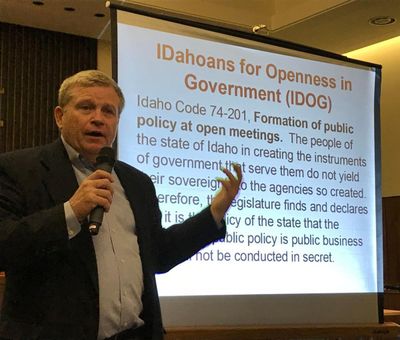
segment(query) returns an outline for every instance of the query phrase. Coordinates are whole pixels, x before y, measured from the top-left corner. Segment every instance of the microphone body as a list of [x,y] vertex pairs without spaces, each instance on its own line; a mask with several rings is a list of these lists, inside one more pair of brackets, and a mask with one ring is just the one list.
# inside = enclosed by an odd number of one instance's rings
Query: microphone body
[[[110,147],[103,147],[100,151],[96,159],[95,170],[103,170],[111,173],[114,166],[115,160],[114,150]],[[91,235],[97,235],[99,231],[103,219],[104,209],[102,206],[96,206],[91,212],[89,216],[89,231]]]

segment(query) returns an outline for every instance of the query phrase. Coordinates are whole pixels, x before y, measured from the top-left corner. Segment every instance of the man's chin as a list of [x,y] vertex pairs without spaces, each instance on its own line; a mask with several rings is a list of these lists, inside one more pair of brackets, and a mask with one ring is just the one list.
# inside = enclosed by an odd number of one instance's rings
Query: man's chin
[[85,150],[84,157],[88,159],[90,161],[94,163],[100,151],[104,146],[109,146],[104,143],[92,143],[86,147]]

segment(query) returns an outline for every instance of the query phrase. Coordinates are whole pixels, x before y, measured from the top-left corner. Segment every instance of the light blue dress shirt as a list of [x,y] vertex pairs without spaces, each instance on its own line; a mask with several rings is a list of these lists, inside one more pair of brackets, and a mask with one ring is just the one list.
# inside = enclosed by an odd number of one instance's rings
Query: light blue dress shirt
[[[129,328],[142,326],[144,322],[139,317],[143,307],[141,299],[143,288],[143,275],[133,213],[122,186],[114,170],[112,174],[114,181],[112,185],[114,191],[112,203],[109,211],[104,216],[98,235],[92,236],[96,255],[99,283],[99,297],[100,309],[98,339],[104,339]],[[79,184],[94,171],[93,167],[83,159],[79,155],[75,150],[62,139],[67,151]],[[65,202],[64,207],[67,224],[68,234],[70,239],[77,235],[81,230],[81,226],[68,202]]]

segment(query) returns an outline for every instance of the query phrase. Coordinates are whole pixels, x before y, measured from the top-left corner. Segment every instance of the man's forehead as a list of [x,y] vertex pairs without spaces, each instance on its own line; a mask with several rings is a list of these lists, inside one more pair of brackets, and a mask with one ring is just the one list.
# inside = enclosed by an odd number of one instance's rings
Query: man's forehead
[[112,86],[86,86],[76,85],[70,89],[70,91],[75,93],[76,94],[83,93],[85,94],[102,93],[106,92],[111,93],[111,92],[118,96],[117,92],[115,90]]
[[93,86],[89,87],[79,86],[75,86],[70,90],[71,97],[76,100],[93,99],[104,99],[106,96],[108,100],[117,100],[118,106],[120,102],[120,99],[117,93],[113,87],[109,86]]

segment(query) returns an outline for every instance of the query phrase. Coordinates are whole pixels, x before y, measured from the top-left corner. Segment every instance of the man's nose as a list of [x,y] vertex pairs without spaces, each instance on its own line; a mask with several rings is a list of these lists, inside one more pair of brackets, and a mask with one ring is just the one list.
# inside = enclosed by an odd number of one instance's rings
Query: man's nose
[[95,108],[92,112],[91,118],[91,122],[98,125],[100,124],[104,124],[104,116],[102,112],[101,108]]

